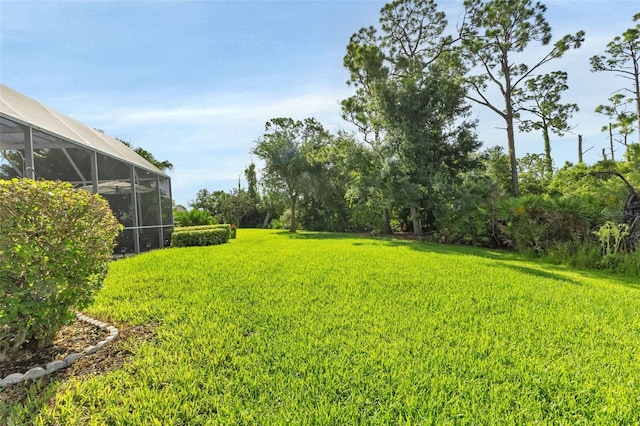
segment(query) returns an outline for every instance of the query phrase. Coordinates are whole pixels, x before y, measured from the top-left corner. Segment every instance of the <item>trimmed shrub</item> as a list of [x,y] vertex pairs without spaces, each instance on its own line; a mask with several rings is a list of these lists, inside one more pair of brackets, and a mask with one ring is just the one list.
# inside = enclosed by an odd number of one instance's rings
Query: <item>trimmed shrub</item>
[[210,229],[188,230],[183,230],[172,233],[171,246],[174,247],[203,246],[222,244],[229,241],[229,230],[221,228],[208,228]]
[[72,187],[69,183],[49,181],[36,181],[24,179],[14,179],[10,181],[0,179],[0,361],[27,344],[31,347],[40,348],[47,346],[61,327],[74,317],[74,310],[81,309],[89,305],[102,285],[113,252],[114,242],[121,227],[103,198]]
[[188,226],[179,226],[174,228],[174,233],[176,232],[193,231],[197,230],[218,229],[230,229],[232,225],[228,224],[212,224],[208,225]]
[[190,232],[203,230],[218,229],[225,229],[229,234],[230,239],[236,239],[236,229],[235,225],[227,224],[213,224],[211,225],[190,226],[178,227],[174,228],[174,234],[178,232],[190,231]]

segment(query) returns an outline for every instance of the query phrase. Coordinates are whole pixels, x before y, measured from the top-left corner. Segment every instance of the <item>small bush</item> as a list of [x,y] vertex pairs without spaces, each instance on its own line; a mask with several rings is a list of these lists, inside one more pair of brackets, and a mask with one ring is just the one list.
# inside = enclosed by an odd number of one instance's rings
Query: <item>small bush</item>
[[194,210],[184,212],[176,213],[174,216],[174,220],[176,225],[186,227],[208,225],[215,224],[217,223],[215,217],[212,216],[209,211],[197,209],[192,209]]
[[616,272],[632,276],[640,276],[640,249],[636,249],[636,250],[632,252],[626,253],[624,255],[618,264],[616,268]]
[[115,238],[121,228],[104,199],[85,191],[73,189],[70,184],[61,182],[14,179],[10,181],[0,179],[0,361],[19,349],[25,344],[40,348],[47,346],[61,327],[74,317],[74,310],[84,308],[92,302],[97,291],[101,288],[113,250]]
[[171,246],[174,247],[205,246],[221,244],[228,242],[230,237],[229,229],[219,228],[208,228],[210,229],[188,230],[183,230],[172,233]]
[[593,233],[597,236],[602,248],[603,256],[606,258],[612,255],[616,256],[621,249],[626,238],[629,234],[629,225],[625,223],[616,223],[612,221],[607,221],[596,231]]
[[278,219],[274,219],[270,221],[269,226],[270,229],[283,229],[283,223]]

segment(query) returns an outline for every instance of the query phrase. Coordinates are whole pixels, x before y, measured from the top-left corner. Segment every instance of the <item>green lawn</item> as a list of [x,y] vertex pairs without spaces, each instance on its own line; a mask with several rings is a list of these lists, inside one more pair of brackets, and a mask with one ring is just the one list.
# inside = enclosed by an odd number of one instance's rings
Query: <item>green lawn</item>
[[74,380],[57,389],[54,400],[42,404],[34,424],[94,425],[309,424],[639,424],[640,418],[640,289],[631,281],[519,260],[513,255],[488,251],[336,234],[288,233],[242,229],[231,243],[214,247],[159,250],[113,263],[103,291],[86,313],[119,324],[158,323],[157,337],[136,347],[131,362],[105,375]]

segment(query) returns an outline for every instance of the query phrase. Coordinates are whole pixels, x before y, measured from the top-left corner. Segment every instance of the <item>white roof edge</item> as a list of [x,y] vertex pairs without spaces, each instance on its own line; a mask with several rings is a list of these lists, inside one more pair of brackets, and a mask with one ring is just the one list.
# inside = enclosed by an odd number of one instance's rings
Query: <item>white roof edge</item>
[[165,177],[170,178],[167,174],[149,162],[123,143],[108,135],[100,132],[70,117],[8,87],[0,83],[0,116],[32,128],[83,148],[105,155]]

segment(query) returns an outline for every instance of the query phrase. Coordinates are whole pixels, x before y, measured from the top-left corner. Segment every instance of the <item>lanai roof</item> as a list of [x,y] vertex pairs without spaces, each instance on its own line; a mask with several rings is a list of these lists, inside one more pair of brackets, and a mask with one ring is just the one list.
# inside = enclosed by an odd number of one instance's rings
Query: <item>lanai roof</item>
[[24,142],[24,131],[12,122],[28,126],[38,131],[33,137],[34,149],[73,147],[83,147],[106,155],[163,176],[168,177],[167,175],[121,142],[55,110],[4,85],[0,84],[0,149],[20,149]]

